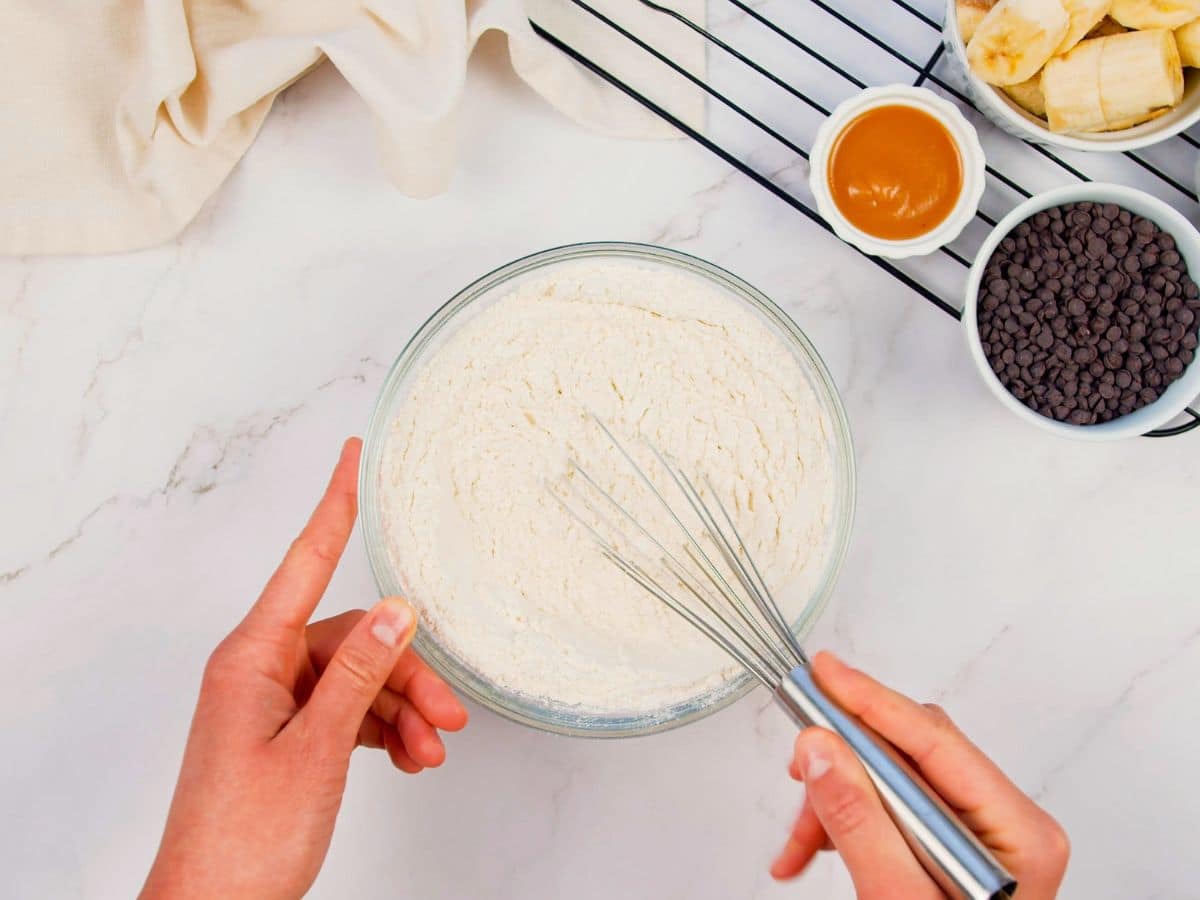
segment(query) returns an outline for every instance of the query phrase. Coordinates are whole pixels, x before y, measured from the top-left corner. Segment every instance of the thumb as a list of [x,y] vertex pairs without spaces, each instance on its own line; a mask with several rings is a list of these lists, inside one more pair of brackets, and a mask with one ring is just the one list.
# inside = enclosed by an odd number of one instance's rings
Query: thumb
[[358,622],[338,647],[314,688],[308,702],[297,716],[303,727],[353,749],[361,724],[401,656],[410,644],[416,629],[416,615],[404,598],[390,597],[381,601]]
[[907,898],[942,897],[941,893],[925,873],[887,813],[864,768],[845,742],[829,731],[814,727],[803,730],[796,740],[795,762],[805,781],[806,801],[845,862],[860,898],[903,897]]

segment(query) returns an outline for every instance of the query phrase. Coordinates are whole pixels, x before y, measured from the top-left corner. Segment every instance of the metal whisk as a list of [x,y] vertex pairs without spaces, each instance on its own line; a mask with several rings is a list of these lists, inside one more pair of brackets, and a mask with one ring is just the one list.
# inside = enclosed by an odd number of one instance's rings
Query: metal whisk
[[[575,461],[571,465],[579,487],[565,500],[559,491],[551,491],[570,515],[590,532],[602,552],[619,570],[717,644],[767,688],[801,727],[819,726],[839,734],[859,757],[892,817],[920,862],[948,895],[971,900],[1006,900],[1016,890],[1015,880],[894,748],[823,693],[810,672],[809,660],[788,625],[725,506],[707,479],[702,482],[710,499],[706,501],[694,482],[658,449],[646,445],[692,512],[678,513],[642,467],[599,419],[593,419],[645,487],[665,510],[675,529],[674,539],[653,534]],[[610,528],[620,539],[609,539],[600,528]],[[581,515],[572,504],[577,503],[588,515]],[[683,521],[694,516],[696,526]]]

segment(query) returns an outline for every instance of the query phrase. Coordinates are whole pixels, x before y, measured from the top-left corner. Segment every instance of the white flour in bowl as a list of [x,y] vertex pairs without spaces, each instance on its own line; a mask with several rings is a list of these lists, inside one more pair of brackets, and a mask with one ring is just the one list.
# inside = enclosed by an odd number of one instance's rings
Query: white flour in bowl
[[827,420],[793,351],[741,300],[698,276],[624,260],[566,262],[530,275],[453,329],[410,378],[384,449],[381,472],[382,511],[391,559],[425,626],[464,663],[500,687],[590,712],[657,711],[715,689],[738,672],[725,656],[664,605],[638,588],[601,556],[587,530],[569,517],[547,491],[547,483],[566,484],[572,458],[656,533],[674,535],[668,519],[588,415],[594,412],[644,461],[643,436],[673,457],[688,474],[708,478],[735,519],[753,557],[789,615],[797,614],[816,588],[826,559],[835,489]]

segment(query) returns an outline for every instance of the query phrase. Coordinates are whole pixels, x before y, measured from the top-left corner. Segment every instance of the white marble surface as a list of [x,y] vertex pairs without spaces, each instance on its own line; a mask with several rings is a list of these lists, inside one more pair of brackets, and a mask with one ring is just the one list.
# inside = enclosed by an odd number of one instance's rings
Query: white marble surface
[[[813,643],[828,646],[918,697],[937,700],[1068,828],[1076,847],[1066,897],[1192,897],[1200,788],[1193,771],[1200,734],[1200,555],[1196,550],[1200,437],[1094,446],[1061,442],[1020,423],[990,397],[970,364],[958,327],[770,196],[688,143],[617,143],[579,131],[531,96],[486,53],[474,63],[461,172],[449,194],[427,202],[403,199],[381,181],[365,112],[334,73],[323,68],[287,93],[233,177],[177,242],[148,252],[91,259],[0,259],[0,798],[0,893],[13,898],[130,897],[156,848],[204,657],[247,606],[308,511],[345,435],[362,431],[386,367],[423,318],[472,277],[527,251],[582,239],[646,239],[700,254],[741,274],[784,305],[824,353],[842,389],[857,441],[860,498],[854,543],[832,605]],[[450,738],[447,766],[414,779],[396,775],[379,755],[357,758],[333,849],[312,896],[443,898],[845,898],[852,894],[838,862],[826,858],[794,886],[774,886],[766,871],[798,801],[785,769],[792,729],[760,693],[693,727],[650,739],[599,744],[544,736],[476,710],[470,729]],[[321,608],[326,614],[373,601],[372,582],[356,539]]]

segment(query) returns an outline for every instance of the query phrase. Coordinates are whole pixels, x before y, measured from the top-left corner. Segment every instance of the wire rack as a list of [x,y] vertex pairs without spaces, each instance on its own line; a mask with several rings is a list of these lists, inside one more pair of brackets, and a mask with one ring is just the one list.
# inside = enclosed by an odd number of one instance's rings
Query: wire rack
[[[1124,153],[1089,153],[1057,150],[1020,141],[994,127],[970,103],[960,65],[948,55],[942,37],[943,0],[798,0],[752,3],[747,0],[715,0],[704,24],[651,0],[634,0],[684,35],[711,46],[706,75],[697,74],[646,39],[584,0],[566,0],[579,12],[657,62],[664,78],[683,79],[710,99],[703,127],[653,94],[653,85],[633,86],[537,21],[529,22],[538,35],[661,118],[825,230],[833,231],[818,213],[807,185],[807,166],[795,166],[796,158],[807,161],[816,128],[838,103],[869,85],[903,82],[931,88],[958,106],[977,128],[988,159],[987,188],[975,218],[958,239],[927,257],[900,262],[864,257],[947,315],[959,320],[966,273],[991,228],[1019,201],[1063,183],[1093,180],[1112,181],[1143,189],[1173,204],[1195,221],[1200,215],[1195,188],[1200,126],[1147,149]],[[1153,432],[1153,436],[1172,436],[1200,427],[1200,412],[1188,407],[1183,424]],[[772,138],[765,147],[760,135]]]

